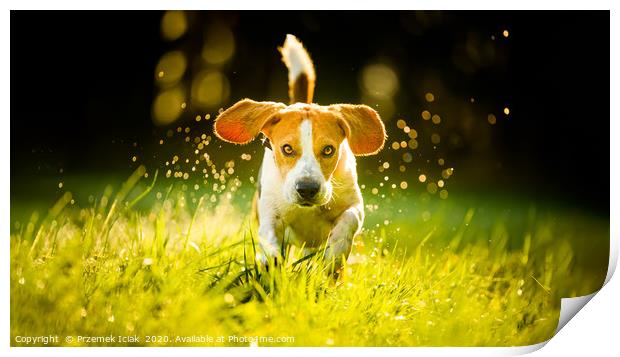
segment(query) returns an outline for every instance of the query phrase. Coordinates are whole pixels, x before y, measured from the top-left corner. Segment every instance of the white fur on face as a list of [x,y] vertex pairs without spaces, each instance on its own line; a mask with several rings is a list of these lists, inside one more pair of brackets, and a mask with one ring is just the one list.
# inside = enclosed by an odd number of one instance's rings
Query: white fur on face
[[313,148],[313,143],[312,122],[309,120],[304,120],[300,126],[300,139],[302,154],[293,168],[288,173],[285,179],[283,187],[284,192],[284,196],[290,203],[298,203],[300,198],[296,190],[296,183],[301,180],[310,180],[319,184],[320,189],[317,195],[315,204],[321,205],[327,203],[331,195],[332,188],[330,183],[325,181],[319,164],[315,156]]

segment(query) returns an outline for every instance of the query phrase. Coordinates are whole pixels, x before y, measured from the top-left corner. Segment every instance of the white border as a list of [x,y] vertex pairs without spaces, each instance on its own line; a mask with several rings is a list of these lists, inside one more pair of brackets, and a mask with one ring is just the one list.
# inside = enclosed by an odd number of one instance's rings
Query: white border
[[[10,48],[10,9],[214,9],[254,9],[258,10],[277,9],[431,9],[461,9],[465,10],[484,9],[510,10],[515,9],[589,9],[611,9],[611,38],[618,40],[617,6],[614,2],[594,0],[584,1],[551,1],[531,0],[511,1],[447,0],[439,2],[433,1],[411,1],[385,0],[369,2],[363,4],[353,1],[315,0],[310,2],[231,0],[217,2],[213,1],[185,0],[171,1],[153,0],[141,3],[122,0],[92,1],[86,2],[74,0],[38,1],[9,1],[3,2],[7,6],[0,21],[2,48]],[[548,347],[539,352],[546,355],[564,355],[577,352],[588,353],[593,351],[607,352],[617,349],[616,339],[618,308],[616,302],[620,300],[620,283],[613,281],[592,299],[596,302],[588,305],[569,327],[552,339]],[[619,212],[620,192],[614,187],[620,176],[615,159],[620,153],[619,140],[611,140],[618,135],[617,113],[618,94],[617,90],[618,76],[617,70],[611,66],[611,99],[610,132],[611,154],[610,171],[610,188],[611,246],[610,267],[606,280],[608,284],[617,263],[618,251],[617,239],[620,235]],[[535,351],[547,343],[537,345],[513,348],[405,348],[393,349],[379,348],[370,350],[371,353],[387,353],[405,355],[413,353],[427,355],[511,355]],[[10,115],[10,50],[0,57],[2,86],[0,100],[2,111],[0,149],[5,165],[9,163],[10,155],[9,119]],[[0,175],[0,206],[0,228],[5,234],[3,254],[5,258],[0,266],[0,276],[8,277],[10,264],[9,235],[10,190],[9,175]],[[137,352],[135,348],[116,348],[113,353],[131,354],[143,352],[155,355],[167,355],[179,353],[202,356],[206,353],[212,354],[248,353],[247,349],[213,348],[179,348],[151,349]],[[4,307],[1,311],[0,339],[4,350],[9,349],[10,324],[9,278],[2,280],[0,302]],[[109,355],[111,349],[48,348],[44,349],[12,348],[9,352],[19,355],[44,354],[80,354]],[[269,355],[312,354],[316,353],[341,354],[343,349],[322,349],[318,351],[311,349],[272,348],[268,349],[254,349],[251,353]],[[617,45],[611,40],[611,63],[618,63]],[[370,351],[356,348],[356,354]],[[597,345],[590,345],[595,340]]]
[[558,10],[606,10],[614,8],[612,0],[591,0],[587,1],[565,0],[561,1],[541,0],[508,0],[502,1],[480,0],[471,0],[467,1],[453,0],[434,1],[430,0],[387,0],[362,2],[354,0],[324,0],[302,1],[268,0],[230,0],[224,1],[178,0],[125,1],[121,0],[97,1],[57,0],[52,2],[43,0],[7,0],[7,9],[51,9],[55,10],[72,9],[87,9],[91,10],[108,9],[122,9],[126,10],[141,9],[153,10],[170,9],[203,10],[279,10],[283,9],[296,10],[411,10],[484,10],[490,9],[497,10],[545,10],[549,9]]
[[[10,337],[10,302],[9,298],[10,294],[10,220],[9,216],[10,210],[10,175],[2,174],[0,177],[0,209],[0,232],[3,232],[1,237],[3,245],[0,249],[3,258],[0,267],[1,285],[0,304],[1,308],[0,313],[0,336],[7,336],[2,341],[3,350],[7,349]],[[0,22],[0,45],[3,50],[0,59],[1,63],[0,68],[5,69],[0,72],[1,93],[0,94],[0,107],[3,113],[0,120],[0,150],[2,162],[9,166],[5,172],[10,170],[10,86],[10,45],[10,12],[5,10],[2,14]],[[3,49],[7,49],[6,53]]]

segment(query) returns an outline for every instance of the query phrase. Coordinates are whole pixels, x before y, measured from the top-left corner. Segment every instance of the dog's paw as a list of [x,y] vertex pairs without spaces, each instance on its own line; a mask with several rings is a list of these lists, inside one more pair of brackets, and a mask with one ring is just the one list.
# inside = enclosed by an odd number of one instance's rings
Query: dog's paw
[[325,250],[324,257],[327,261],[334,261],[338,264],[347,259],[351,250],[353,237],[355,232],[348,225],[340,224],[335,226],[328,237],[327,246]]
[[344,261],[347,259],[351,249],[351,245],[348,240],[338,240],[329,242],[324,252],[324,258],[328,263],[332,263],[338,268],[342,266]]
[[259,265],[264,267],[267,266],[268,260],[268,259],[265,254],[261,253],[262,252],[257,252],[255,256],[255,260]]
[[255,261],[264,268],[268,268],[270,261],[273,262],[274,266],[278,265],[278,261],[282,260],[281,257],[280,250],[276,248],[272,249],[266,249],[261,246],[261,251],[257,252],[255,256]]
[[281,250],[280,245],[263,242],[260,243],[261,253],[267,258],[276,258],[281,257]]

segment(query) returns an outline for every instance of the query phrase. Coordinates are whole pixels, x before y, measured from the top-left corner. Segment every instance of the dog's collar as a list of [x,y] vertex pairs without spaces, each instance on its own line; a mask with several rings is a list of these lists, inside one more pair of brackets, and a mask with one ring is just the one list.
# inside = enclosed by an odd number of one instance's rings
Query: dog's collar
[[262,144],[262,146],[273,151],[270,141],[263,133],[263,136],[261,140]]

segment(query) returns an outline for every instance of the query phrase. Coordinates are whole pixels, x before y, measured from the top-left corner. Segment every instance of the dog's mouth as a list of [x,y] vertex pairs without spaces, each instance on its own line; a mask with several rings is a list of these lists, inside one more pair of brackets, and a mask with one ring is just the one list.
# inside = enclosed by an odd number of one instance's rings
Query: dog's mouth
[[322,206],[326,204],[329,200],[329,198],[323,197],[316,197],[312,199],[304,199],[300,197],[299,197],[293,202],[300,207],[309,208]]
[[298,196],[294,199],[293,203],[300,207],[309,208],[313,207],[320,206],[326,203],[325,201],[324,203],[324,198],[320,196],[318,196],[311,198],[303,198]]
[[317,205],[317,203],[309,201],[300,201],[302,202],[297,202],[298,205],[302,207],[312,207],[316,205]]

